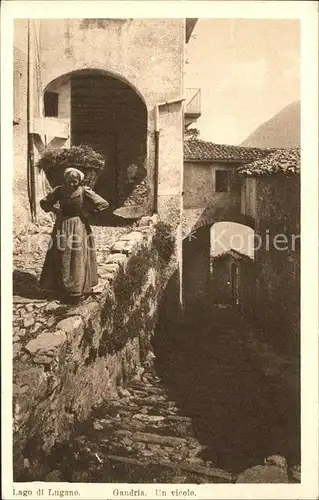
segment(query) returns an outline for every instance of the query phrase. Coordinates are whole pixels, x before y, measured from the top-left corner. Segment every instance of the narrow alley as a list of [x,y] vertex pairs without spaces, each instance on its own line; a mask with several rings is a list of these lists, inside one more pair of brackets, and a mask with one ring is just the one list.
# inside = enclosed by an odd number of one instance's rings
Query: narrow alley
[[[52,454],[50,458],[51,471],[45,480],[76,482],[177,483],[297,482],[300,462],[299,433],[298,369],[291,360],[278,358],[253,340],[248,327],[235,309],[228,307],[213,306],[206,311],[188,318],[186,324],[168,332],[158,331],[153,338],[154,352],[150,352],[145,363],[136,376],[116,392],[113,397],[94,409],[90,417],[77,428],[70,440]],[[250,479],[241,481],[238,475],[246,469],[252,471]],[[263,481],[254,477],[254,471],[262,472]]]
[[[171,498],[212,498],[212,483],[301,483],[307,483],[307,472],[301,480],[301,403],[300,362],[302,338],[311,336],[311,329],[301,333],[301,270],[300,174],[301,170],[299,69],[300,19],[261,19],[198,17],[144,16],[96,17],[90,6],[89,17],[77,5],[73,16],[56,19],[45,14],[31,19],[8,12],[8,25],[12,26],[12,67],[7,67],[14,84],[7,101],[12,103],[12,139],[13,195],[4,206],[12,207],[12,235],[5,239],[5,263],[13,256],[12,297],[3,296],[5,331],[13,334],[4,336],[4,359],[13,363],[4,388],[4,434],[12,451],[12,460],[5,460],[5,498],[28,496],[82,497],[127,498],[137,495],[121,491],[118,483],[151,484],[156,497],[167,496],[156,484],[173,485]],[[189,484],[208,484],[206,493],[181,494]],[[271,78],[265,78],[256,61],[263,61]],[[287,74],[293,75],[292,93],[287,92]],[[71,482],[71,491],[59,488]]]

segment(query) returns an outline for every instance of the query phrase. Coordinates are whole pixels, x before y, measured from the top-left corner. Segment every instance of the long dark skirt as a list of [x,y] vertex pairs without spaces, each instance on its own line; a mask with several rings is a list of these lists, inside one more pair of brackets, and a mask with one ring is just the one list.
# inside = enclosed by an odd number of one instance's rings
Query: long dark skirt
[[87,222],[77,215],[76,217],[64,217],[57,219],[51,237],[40,280],[40,285],[42,289],[72,296],[80,296],[89,293],[98,282],[97,266],[94,239],[91,228]]

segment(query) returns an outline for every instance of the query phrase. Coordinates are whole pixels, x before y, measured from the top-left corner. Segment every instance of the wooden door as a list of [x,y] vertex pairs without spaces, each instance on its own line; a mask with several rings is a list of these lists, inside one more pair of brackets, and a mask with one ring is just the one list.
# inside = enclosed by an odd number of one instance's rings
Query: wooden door
[[232,263],[231,268],[231,278],[232,296],[232,300],[234,305],[239,305],[239,278],[240,280],[239,272],[239,268],[238,264],[234,263]]
[[72,145],[89,145],[97,152],[103,155],[106,161],[105,169],[101,175],[96,186],[96,191],[107,199],[112,206],[116,206],[118,196],[117,175],[117,134],[115,130],[110,130],[111,116],[117,111],[107,97],[105,80],[99,76],[91,75],[85,76],[84,75],[73,77],[71,89],[71,141]]
[[85,131],[77,134],[72,142],[72,145],[90,145],[96,152],[101,154],[105,158],[106,162],[104,170],[98,179],[96,186],[96,190],[99,194],[107,199],[111,204],[116,206],[118,196],[117,175],[117,142],[115,133],[101,132],[97,133],[96,131]]

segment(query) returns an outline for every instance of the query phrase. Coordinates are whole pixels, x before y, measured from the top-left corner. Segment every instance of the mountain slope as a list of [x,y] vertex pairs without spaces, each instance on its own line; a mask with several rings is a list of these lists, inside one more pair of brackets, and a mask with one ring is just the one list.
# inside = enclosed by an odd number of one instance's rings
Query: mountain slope
[[240,146],[266,148],[288,148],[295,147],[300,145],[300,101],[297,101],[290,104],[284,108],[270,119],[259,126]]

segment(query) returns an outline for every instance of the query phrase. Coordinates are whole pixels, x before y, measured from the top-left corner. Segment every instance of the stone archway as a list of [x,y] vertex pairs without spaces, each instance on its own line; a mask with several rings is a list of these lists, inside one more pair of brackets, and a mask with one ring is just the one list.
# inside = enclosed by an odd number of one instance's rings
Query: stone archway
[[183,236],[184,238],[196,232],[200,228],[206,226],[212,226],[216,223],[223,222],[228,222],[240,224],[247,226],[253,230],[255,227],[255,220],[251,217],[245,215],[240,212],[240,209],[236,210],[225,210],[214,207],[210,207],[208,208],[184,209],[182,218],[183,232]]
[[147,138],[148,116],[147,108],[144,100],[135,88],[122,78],[96,69],[82,69],[62,76],[56,79],[47,86],[44,93],[44,115],[69,120],[71,134],[67,146],[80,145],[88,145],[105,157],[107,166],[96,184],[96,191],[106,198],[114,209],[118,207],[126,206],[147,205]]
[[[238,259],[243,260],[243,271],[242,275],[245,276],[245,280],[253,286],[253,272],[252,274],[253,254],[251,256],[247,245],[254,244],[254,232],[251,226],[242,223],[243,219],[235,217],[230,220],[221,220],[211,221],[207,224],[201,223],[200,219],[193,227],[192,230],[184,235],[183,243],[182,276],[182,289],[184,309],[187,310],[198,307],[199,304],[218,302],[220,298],[218,293],[212,295],[212,266],[214,250],[214,245],[216,245],[217,254],[226,254],[229,250],[234,249],[239,255]],[[213,229],[220,225],[225,225],[229,226],[228,233],[216,239],[212,237]],[[231,298],[232,292],[231,272],[228,276],[222,276],[222,280],[218,283],[224,283],[224,286],[229,287],[228,293]],[[233,248],[236,242],[243,243],[242,248]],[[229,268],[226,266],[223,272]],[[246,232],[250,234],[244,234]]]

